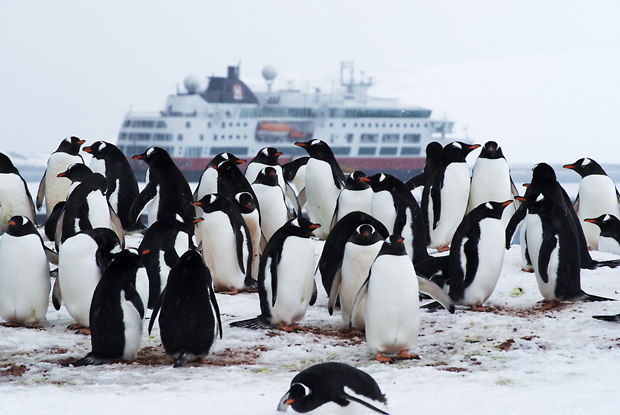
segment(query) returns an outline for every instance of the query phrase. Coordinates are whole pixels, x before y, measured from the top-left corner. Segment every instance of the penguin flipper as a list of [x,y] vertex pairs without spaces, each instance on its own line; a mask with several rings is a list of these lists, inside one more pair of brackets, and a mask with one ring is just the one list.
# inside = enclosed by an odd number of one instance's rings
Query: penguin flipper
[[305,187],[302,189],[301,189],[297,197],[297,198],[300,208],[304,209],[302,208],[307,204],[307,200],[306,189]]
[[595,319],[597,319],[605,321],[611,321],[620,322],[620,314],[616,314],[618,315],[599,315],[591,316]]
[[298,198],[293,189],[288,182],[285,182],[284,191],[285,201],[287,201],[287,207],[289,207],[289,213],[294,217],[301,216],[301,207]]
[[514,234],[518,226],[525,217],[527,210],[525,204],[521,204],[515,211],[510,219],[505,231],[506,235],[506,249],[510,249],[510,245]]
[[312,295],[310,300],[309,305],[312,306],[314,305],[316,301],[318,296],[318,292],[316,284],[316,282],[313,278],[313,290]]
[[151,315],[149,323],[148,330],[149,335],[150,335],[158,313],[161,307],[164,295],[166,289],[164,288],[161,293],[154,305],[152,314]]
[[129,213],[129,222],[135,224],[148,203],[156,197],[157,193],[157,188],[153,181],[149,181],[143,190],[138,195],[132,204]]
[[615,268],[619,266],[620,264],[620,259],[615,259],[617,260],[594,261],[595,266],[592,269],[600,267],[604,267]]
[[423,172],[406,181],[405,184],[410,191],[411,191],[418,187],[424,186],[426,182],[428,175],[427,173]]
[[616,301],[615,299],[607,298],[599,296],[593,295],[583,292],[582,291],[582,295],[579,298],[580,300],[590,302],[614,301]]
[[441,211],[441,187],[438,185],[433,185],[430,190],[430,198],[432,202],[433,214],[433,220],[432,229],[436,229],[440,219]]
[[548,268],[553,250],[554,250],[557,245],[557,238],[549,232],[544,231],[543,240],[540,249],[538,262],[540,278],[544,283],[548,283]]
[[576,195],[575,201],[573,205],[574,210],[577,214],[579,211],[580,201],[579,194]]
[[54,265],[58,265],[59,255],[58,253],[52,250],[45,246],[43,246],[46,257],[48,261],[49,262]]
[[335,395],[339,400],[352,401],[356,402],[378,413],[386,415],[390,415],[386,412],[363,400],[354,396],[350,395],[345,392],[339,392]]
[[56,250],[58,253],[61,242],[62,236],[62,230],[64,219],[64,212],[65,214],[64,208],[63,210],[60,214],[57,221],[55,233],[55,239],[54,241],[55,243]]
[[179,352],[178,357],[177,357],[173,366],[174,368],[178,368],[184,366],[184,365],[188,360],[190,356],[189,357],[188,353],[183,351],[184,352]]
[[222,338],[222,325],[219,307],[212,283],[211,285],[208,289],[211,302],[212,305],[215,313],[217,317],[219,336],[221,340]]
[[237,327],[253,329],[255,330],[260,329],[267,329],[272,327],[272,326],[262,315],[255,318],[244,320],[232,322],[228,325],[231,327]]
[[144,319],[145,313],[144,305],[140,296],[136,289],[132,283],[128,283],[124,290],[126,300],[131,302],[138,312],[141,318]]
[[355,317],[358,313],[361,306],[362,300],[366,297],[368,290],[368,286],[370,278],[370,274],[366,280],[361,287],[355,299],[353,307],[349,321],[349,330],[351,330],[353,326],[353,321]]
[[335,306],[339,292],[342,280],[342,275],[341,270],[338,270],[333,281],[331,289],[329,295],[328,310],[330,315],[333,315],[334,306]]
[[40,182],[37,194],[36,203],[37,210],[40,210],[43,204],[44,197],[45,195],[46,181],[46,177],[47,169],[46,169]]
[[56,310],[60,310],[62,302],[62,296],[59,282],[58,277],[57,275],[54,285],[52,293],[52,301],[53,305]]
[[125,245],[124,231],[120,219],[117,214],[113,209],[108,202],[108,206],[110,213],[110,222],[113,230],[116,234],[119,240],[121,245],[121,249],[124,249]]
[[456,309],[452,300],[438,285],[427,279],[422,277],[418,276],[419,291],[430,296],[440,303],[447,310],[453,315]]

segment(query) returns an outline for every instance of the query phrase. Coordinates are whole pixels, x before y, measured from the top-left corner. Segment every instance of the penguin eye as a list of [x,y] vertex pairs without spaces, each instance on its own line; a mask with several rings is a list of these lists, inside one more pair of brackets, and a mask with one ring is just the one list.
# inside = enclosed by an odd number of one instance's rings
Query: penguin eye
[[291,386],[291,388],[295,386],[299,386],[303,389],[304,393],[304,397],[308,396],[312,391],[311,390],[309,387],[302,383],[293,383]]

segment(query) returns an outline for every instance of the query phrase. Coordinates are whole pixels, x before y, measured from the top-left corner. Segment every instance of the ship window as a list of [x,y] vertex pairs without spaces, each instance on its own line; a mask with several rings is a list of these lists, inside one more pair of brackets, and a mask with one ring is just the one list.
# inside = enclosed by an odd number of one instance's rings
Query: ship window
[[215,134],[214,137],[214,141],[217,141],[217,134]]
[[153,134],[153,141],[171,141],[173,140],[173,136],[172,134],[168,134],[157,133]]
[[354,127],[357,127],[357,123],[354,123]]
[[403,137],[403,142],[406,143],[419,143],[421,139],[421,134],[404,134]]
[[[149,147],[148,146],[144,146],[136,145],[137,146],[131,145],[127,145],[125,148],[126,154],[132,154],[130,155],[140,154],[144,153]],[[174,149],[167,147],[163,147],[166,151],[170,152]]]
[[207,128],[211,128],[211,122],[208,122],[207,124]]
[[151,137],[151,135],[147,133],[133,133],[129,134],[129,140],[135,141],[133,140],[144,141],[149,141]]
[[229,135],[229,139],[233,140],[231,139],[233,139],[233,135]]
[[382,127],[385,127],[387,125],[384,123],[383,122]]
[[240,127],[240,123],[237,123],[236,126],[239,127]]
[[281,149],[283,155],[292,157],[299,156],[306,156],[308,155],[306,150],[300,147],[291,147],[290,148],[286,147]]
[[405,147],[401,148],[401,155],[419,155],[420,153],[420,147]]
[[247,139],[247,135],[244,135],[244,139]]
[[390,128],[394,125],[390,123],[389,126]]
[[366,125],[363,123],[361,123],[361,127],[364,127]]
[[420,126],[420,124],[417,124],[418,129]]
[[153,128],[155,125],[155,121],[145,120],[133,120],[131,124],[132,128]]
[[343,128],[346,128],[346,123],[344,123],[342,124]]
[[125,120],[123,124],[123,127],[129,127],[131,125],[131,121],[129,120]]
[[184,157],[201,157],[203,148],[201,147],[185,147],[184,152]]
[[244,125],[244,127],[247,127],[247,122],[245,122]]
[[165,121],[157,121],[156,126],[156,128],[167,128],[167,123],[166,125]]
[[240,135],[238,135],[237,134],[236,139],[240,139]]
[[376,122],[375,127],[379,127],[379,123],[377,123]]
[[397,153],[398,148],[396,147],[383,147],[381,148],[380,149],[380,155],[396,155]]
[[223,129],[224,128],[226,127],[226,123],[224,122],[223,121],[221,125]]
[[333,123],[330,123],[329,127],[330,125],[330,128],[333,127]]
[[192,122],[188,121],[186,123],[186,128],[191,128],[191,123]]
[[396,127],[400,127],[400,123],[399,125],[397,122]]
[[233,125],[233,124],[231,121],[229,124],[229,127],[232,127]]
[[428,125],[429,124],[424,124],[425,129]]
[[211,147],[210,151],[210,155],[213,156],[221,153],[225,153],[226,152],[235,154],[237,156],[243,156],[247,155],[248,151],[248,147],[229,147],[225,146],[223,147]]
[[183,136],[182,134],[178,134],[177,139],[179,140],[177,141],[181,141],[183,140]]
[[204,137],[201,133],[200,137],[200,141],[203,141],[204,139]]
[[347,142],[347,143],[351,143],[353,140],[354,135],[352,134],[346,134],[346,137],[345,135]]
[[382,138],[382,142],[387,143],[398,143],[400,135],[398,134],[383,134]]
[[378,142],[378,134],[361,134],[360,141],[362,143],[374,143]]
[[348,156],[350,153],[351,148],[349,147],[332,147],[332,151],[335,156]]
[[375,155],[376,153],[376,147],[360,147],[358,151],[358,155]]
[[124,141],[126,139],[127,135],[126,133],[120,133],[119,136],[119,141]]

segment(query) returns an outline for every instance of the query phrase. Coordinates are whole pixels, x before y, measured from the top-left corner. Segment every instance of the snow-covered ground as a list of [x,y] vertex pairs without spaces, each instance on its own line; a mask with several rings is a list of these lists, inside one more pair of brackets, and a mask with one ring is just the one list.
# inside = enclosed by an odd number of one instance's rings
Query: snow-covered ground
[[[277,404],[295,374],[314,363],[332,361],[348,363],[373,375],[388,399],[388,407],[392,414],[426,413],[433,414],[475,413],[481,414],[566,413],[617,413],[617,375],[620,371],[620,325],[591,319],[594,314],[620,313],[620,302],[584,303],[567,303],[545,313],[534,309],[541,298],[533,274],[521,272],[518,246],[514,245],[507,253],[498,286],[487,304],[492,307],[490,312],[474,312],[460,308],[452,316],[444,310],[422,313],[418,343],[412,351],[420,355],[420,360],[404,361],[391,365],[375,362],[363,338],[346,333],[340,314],[328,315],[326,294],[319,283],[319,298],[301,323],[308,332],[287,333],[276,330],[255,331],[227,326],[232,321],[253,317],[259,313],[258,294],[247,293],[231,296],[217,294],[224,325],[223,339],[216,343],[207,363],[194,363],[176,370],[164,355],[157,326],[150,337],[145,331],[138,361],[91,367],[62,367],[62,363],[81,357],[90,350],[90,338],[65,329],[73,321],[64,307],[58,312],[51,305],[42,330],[0,327],[0,414],[159,414],[194,413],[232,414],[275,414]],[[602,269],[582,271],[582,287],[588,293],[620,299],[620,270]],[[612,255],[593,252],[594,259],[611,259]],[[140,238],[130,237],[127,244],[137,246]],[[317,241],[317,256],[323,245]]]

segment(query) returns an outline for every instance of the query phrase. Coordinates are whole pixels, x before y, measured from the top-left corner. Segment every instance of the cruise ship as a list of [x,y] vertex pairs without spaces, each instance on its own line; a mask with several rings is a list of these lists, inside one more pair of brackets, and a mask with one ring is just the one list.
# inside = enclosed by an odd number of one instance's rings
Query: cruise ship
[[[226,77],[209,76],[207,88],[202,90],[197,78],[189,75],[184,82],[185,90],[168,96],[164,109],[157,113],[128,113],[123,121],[116,145],[130,158],[152,146],[165,148],[189,181],[197,181],[209,161],[218,153],[229,152],[249,161],[262,147],[275,147],[282,153],[281,164],[306,155],[304,149],[294,145],[295,142],[319,139],[328,143],[344,171],[362,170],[368,175],[381,171],[406,179],[420,172],[424,165],[426,146],[431,140],[446,144],[454,126],[452,121],[431,119],[431,110],[423,107],[399,104],[398,99],[373,97],[367,93],[374,83],[371,78],[355,80],[353,62],[341,62],[340,86],[326,93],[317,88],[312,91],[304,91],[291,87],[274,91],[272,85],[277,73],[274,67],[268,65],[261,71],[266,83],[266,91],[254,92],[240,79],[239,66],[229,66]],[[143,179],[147,167],[145,163],[131,160],[132,166],[139,179]]]

